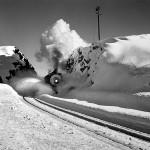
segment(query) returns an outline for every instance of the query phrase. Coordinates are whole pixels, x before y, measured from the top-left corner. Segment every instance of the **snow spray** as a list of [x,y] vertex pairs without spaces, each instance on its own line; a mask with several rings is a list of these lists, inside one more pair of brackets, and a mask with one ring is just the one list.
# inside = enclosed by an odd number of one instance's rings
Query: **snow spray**
[[37,97],[39,95],[44,94],[48,94],[52,95],[53,93],[53,91],[51,87],[43,81],[43,79],[39,77],[16,77],[12,79],[10,84],[18,93],[19,94],[22,96]]

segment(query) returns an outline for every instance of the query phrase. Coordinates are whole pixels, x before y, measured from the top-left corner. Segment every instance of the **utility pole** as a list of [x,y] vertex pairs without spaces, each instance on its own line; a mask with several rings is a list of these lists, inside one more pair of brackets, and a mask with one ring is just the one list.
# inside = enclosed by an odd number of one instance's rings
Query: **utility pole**
[[96,12],[98,19],[98,38],[100,41],[100,15],[103,15],[101,14],[100,13],[100,6],[97,6],[96,8]]

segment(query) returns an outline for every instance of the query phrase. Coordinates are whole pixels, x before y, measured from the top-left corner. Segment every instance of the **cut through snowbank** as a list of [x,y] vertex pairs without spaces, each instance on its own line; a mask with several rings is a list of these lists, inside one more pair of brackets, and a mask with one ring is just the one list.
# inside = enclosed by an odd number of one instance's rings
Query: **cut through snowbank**
[[107,150],[105,149],[120,150],[115,146],[113,146],[107,142],[101,141],[89,135],[83,133],[73,126],[62,121],[49,114],[40,111],[24,102],[22,98],[9,86],[4,84],[0,84],[0,149],[23,150],[28,150],[26,149],[34,150],[32,149],[41,150],[57,150],[64,149],[68,150],[79,149],[92,149],[90,150],[96,149]]
[[57,100],[66,102],[73,103],[79,105],[80,105],[91,108],[96,109],[100,109],[108,112],[117,113],[125,115],[129,115],[131,116],[143,118],[148,119],[150,119],[150,112],[146,112],[138,110],[125,108],[120,107],[116,106],[105,106],[99,105],[92,103],[86,102],[88,101],[83,101],[76,99],[67,99],[55,97],[48,95],[41,95],[44,96]]

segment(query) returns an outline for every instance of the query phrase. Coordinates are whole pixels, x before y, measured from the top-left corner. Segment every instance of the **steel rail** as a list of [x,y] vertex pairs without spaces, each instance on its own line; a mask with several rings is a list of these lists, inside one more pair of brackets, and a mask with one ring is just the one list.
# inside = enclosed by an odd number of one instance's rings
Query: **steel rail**
[[[112,123],[89,116],[88,116],[84,114],[66,109],[60,107],[46,102],[36,98],[34,98],[35,100],[39,102],[39,103],[52,108],[57,110],[71,115],[87,121],[95,124],[98,125],[105,127],[106,127],[115,131],[120,132],[125,134],[139,139],[148,142],[150,141],[150,135],[145,133],[144,133],[125,127]],[[42,108],[31,103],[23,97],[24,100],[31,105],[32,105],[37,108],[49,113],[50,113],[49,111],[45,110]],[[60,117],[56,115],[54,115],[57,117]]]

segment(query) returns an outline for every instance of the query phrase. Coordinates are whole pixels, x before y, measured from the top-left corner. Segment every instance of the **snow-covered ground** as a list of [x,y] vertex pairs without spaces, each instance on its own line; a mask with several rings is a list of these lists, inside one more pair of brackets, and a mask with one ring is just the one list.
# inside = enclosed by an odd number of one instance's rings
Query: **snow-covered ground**
[[[110,106],[98,105],[94,103],[86,101],[84,101],[76,99],[68,99],[55,97],[48,95],[44,95],[42,96],[41,97],[41,98],[45,96],[45,97],[55,99],[58,101],[58,100],[60,101],[69,102],[75,104],[76,104],[87,107],[94,109],[98,109],[103,110],[109,112],[121,114],[132,116],[136,117],[145,118],[149,120],[150,120],[150,112],[147,112],[134,109],[125,108],[116,106]],[[135,95],[142,95],[142,93],[138,93]],[[146,93],[147,98],[148,97],[148,93]],[[131,102],[132,104],[132,101]]]
[[52,116],[38,110],[24,103],[22,98],[9,86],[4,84],[0,84],[0,149],[15,150],[53,150],[100,150],[98,149],[105,150],[114,150],[121,149],[114,146],[109,143],[102,141],[104,140],[100,141],[93,137],[82,132],[76,128],[68,124],[57,119]]
[[[114,140],[116,145],[116,142],[121,144],[121,149],[123,144],[124,145],[131,148],[132,149],[140,150],[142,149],[149,150],[150,146],[150,143],[138,139],[127,135],[110,129],[106,127],[100,126],[82,119],[76,117],[72,115],[70,115],[61,111],[59,111],[50,107],[46,105],[44,105],[49,103],[47,102],[51,99],[50,98],[52,99],[51,95],[49,99],[49,100],[45,102],[42,98],[42,100],[39,100],[43,102],[41,103],[38,101],[32,98],[25,98],[28,102],[41,109],[47,112],[51,113],[59,118],[60,118],[69,122],[70,123],[80,127],[81,130],[81,128],[84,130],[89,131],[93,133],[94,133],[94,135],[102,137],[106,137],[106,138],[111,140],[111,145],[113,140]],[[63,101],[66,99],[59,98],[55,98],[56,101]],[[136,124],[136,120],[134,120],[135,122]],[[89,115],[88,118],[90,118]],[[83,115],[84,117],[84,114]]]
[[[49,149],[54,150],[97,150],[101,149],[102,150],[110,150],[129,149],[121,145],[123,144],[136,149],[143,148],[146,150],[150,149],[150,144],[125,135],[120,133],[115,132],[107,128],[98,126],[87,122],[81,119],[78,119],[74,117],[57,111],[50,108],[42,107],[46,110],[49,109],[52,114],[57,114],[61,118],[68,120],[71,120],[82,125],[82,126],[91,130],[98,134],[98,138],[93,135],[86,132],[75,126],[61,120],[57,118],[52,115],[45,113],[31,106],[24,102],[22,98],[9,86],[4,84],[0,84],[0,149],[15,150],[23,150],[27,149],[32,150],[45,150]],[[101,134],[104,135],[109,136],[109,138],[117,141],[122,144],[114,144],[114,142],[106,139],[100,136]],[[32,102],[35,99],[30,98]]]
[[150,92],[140,92],[138,93],[134,94],[140,96],[150,97]]

